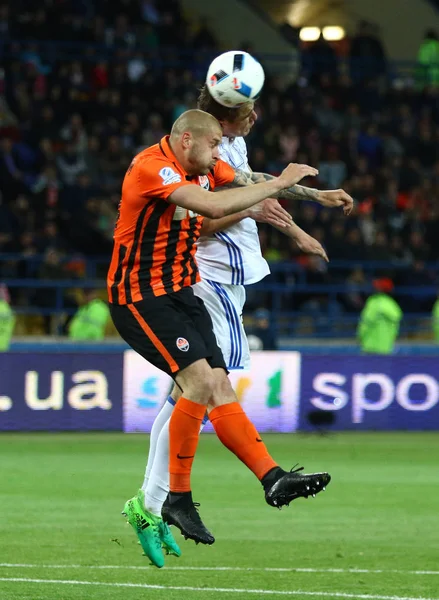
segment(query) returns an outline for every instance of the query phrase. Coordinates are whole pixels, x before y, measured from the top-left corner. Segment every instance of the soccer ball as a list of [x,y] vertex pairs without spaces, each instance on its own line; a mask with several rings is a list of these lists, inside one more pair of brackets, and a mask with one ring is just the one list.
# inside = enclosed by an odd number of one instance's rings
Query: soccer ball
[[207,73],[206,84],[210,93],[216,102],[224,106],[229,107],[238,107],[245,103],[256,99],[262,90],[265,78],[264,71],[260,63],[253,58],[250,54],[240,51],[228,51],[215,58],[210,65]]

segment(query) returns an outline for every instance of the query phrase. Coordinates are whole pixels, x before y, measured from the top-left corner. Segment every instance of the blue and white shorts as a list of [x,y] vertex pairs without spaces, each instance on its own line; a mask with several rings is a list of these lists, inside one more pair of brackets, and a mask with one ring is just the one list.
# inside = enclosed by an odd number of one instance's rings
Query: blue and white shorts
[[245,369],[250,369],[250,353],[249,346],[242,320],[242,314],[246,296],[245,287],[240,285],[224,284],[205,279],[193,286],[194,294],[202,299],[211,317],[217,342],[223,354],[228,370]]

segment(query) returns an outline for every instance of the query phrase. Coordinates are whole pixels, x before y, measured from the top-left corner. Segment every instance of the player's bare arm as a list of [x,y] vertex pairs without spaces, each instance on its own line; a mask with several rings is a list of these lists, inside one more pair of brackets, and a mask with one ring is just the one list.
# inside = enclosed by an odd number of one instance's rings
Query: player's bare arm
[[[308,234],[295,223],[290,215],[281,207],[276,199],[272,198],[268,198],[249,209],[220,219],[213,219],[205,218],[200,231],[200,236],[205,236],[212,235],[217,232],[225,230],[245,218],[249,217],[258,222],[268,223],[295,241],[298,247],[303,253],[320,256],[327,262],[329,262],[328,256],[320,242]],[[288,215],[288,219],[285,218],[284,213]]]
[[291,225],[285,228],[281,228],[274,225],[274,227],[292,239],[293,239],[299,249],[302,252],[306,254],[316,255],[322,257],[328,263],[329,259],[324,248],[323,247],[320,242],[308,234],[295,223],[293,222]]
[[279,226],[277,219],[273,217],[273,212],[278,206],[283,210],[275,198],[269,198],[249,209],[255,211],[261,209],[260,215],[256,214],[248,215],[259,222],[264,222],[269,224],[290,238],[294,240],[298,247],[303,253],[321,256],[327,262],[329,262],[328,256],[320,242],[308,234],[294,222],[290,216],[290,222],[286,225]]
[[214,234],[220,231],[223,231],[229,228],[238,223],[249,216],[249,209],[218,219],[212,219],[205,217],[200,231],[200,236],[209,236]]
[[[222,231],[234,225],[243,219],[249,217],[258,222],[267,223],[277,228],[293,238],[293,234],[288,233],[290,226],[294,224],[291,216],[278,202],[275,198],[268,198],[246,210],[218,219],[212,219],[206,218],[203,223],[200,234],[203,236],[212,235],[218,231]],[[215,192],[236,187],[244,187],[257,183],[261,183],[266,180],[261,178],[257,182],[252,180],[251,175],[240,170],[236,170],[236,176],[234,182],[219,189]],[[301,171],[297,176],[301,177]],[[301,166],[306,167],[306,165]]]
[[213,219],[205,218],[200,231],[200,236],[207,236],[212,235],[220,231],[226,230],[246,218],[251,218],[260,223],[268,223],[282,230],[287,230],[293,222],[291,215],[283,209],[276,199],[272,198],[268,198],[248,209],[219,219]]
[[[289,188],[280,192],[276,197],[288,200],[310,200],[330,208],[342,206],[345,215],[349,215],[352,211],[353,207],[353,198],[342,189],[332,190],[319,190],[296,184]],[[265,181],[270,181],[274,176],[266,173],[254,172],[248,173],[243,171],[237,170],[235,179],[231,185],[236,186],[246,186]]]
[[184,186],[177,189],[169,196],[168,200],[177,205],[212,219],[221,218],[247,209],[257,204],[266,198],[273,197],[282,190],[288,188],[305,176],[313,176],[317,174],[317,170],[306,165],[289,164],[279,176],[262,183],[229,189],[215,193],[204,190],[197,186]]
[[[309,236],[294,223],[291,216],[279,203],[275,198],[268,198],[244,211],[219,219],[205,219],[200,233],[203,236],[212,235],[218,231],[222,231],[234,225],[243,219],[249,217],[258,222],[267,223],[277,228],[288,236],[293,238],[301,249],[307,253],[316,253],[320,254],[324,252],[322,247],[316,251],[316,245],[318,242]],[[257,183],[261,183],[266,180],[257,174],[257,177],[252,177],[253,173],[247,173],[237,169],[234,182],[220,189],[229,189],[233,187],[244,187]],[[271,180],[274,176],[269,176],[267,180]],[[314,245],[309,242],[313,239]]]
[[205,218],[200,231],[200,236],[205,236],[212,235],[219,231],[223,231],[231,227],[246,218],[251,218],[260,223],[267,223],[282,230],[287,230],[293,222],[292,216],[282,207],[276,199],[272,198],[268,198],[250,208],[235,214],[224,217],[220,219],[213,219]]

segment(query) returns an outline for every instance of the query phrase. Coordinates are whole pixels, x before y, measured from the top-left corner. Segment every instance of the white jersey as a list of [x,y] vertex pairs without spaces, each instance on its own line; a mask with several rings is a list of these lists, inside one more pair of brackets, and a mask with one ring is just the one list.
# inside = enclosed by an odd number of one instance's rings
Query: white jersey
[[[197,246],[196,259],[202,279],[209,280],[220,283],[236,285],[242,285],[255,283],[261,280],[270,272],[269,267],[261,252],[256,221],[250,218],[246,218],[224,231],[208,236],[200,238]],[[246,143],[242,137],[231,139],[223,136],[219,149],[221,158],[234,168],[249,172]]]

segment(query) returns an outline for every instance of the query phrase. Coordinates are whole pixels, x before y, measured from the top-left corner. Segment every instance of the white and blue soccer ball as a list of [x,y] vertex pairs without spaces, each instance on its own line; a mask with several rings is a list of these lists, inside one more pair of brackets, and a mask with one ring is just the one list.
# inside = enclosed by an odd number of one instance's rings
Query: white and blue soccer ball
[[206,84],[210,93],[216,102],[227,107],[238,107],[247,102],[257,99],[263,87],[265,76],[264,71],[260,63],[249,54],[242,51],[228,51],[215,58],[210,65],[207,73]]

